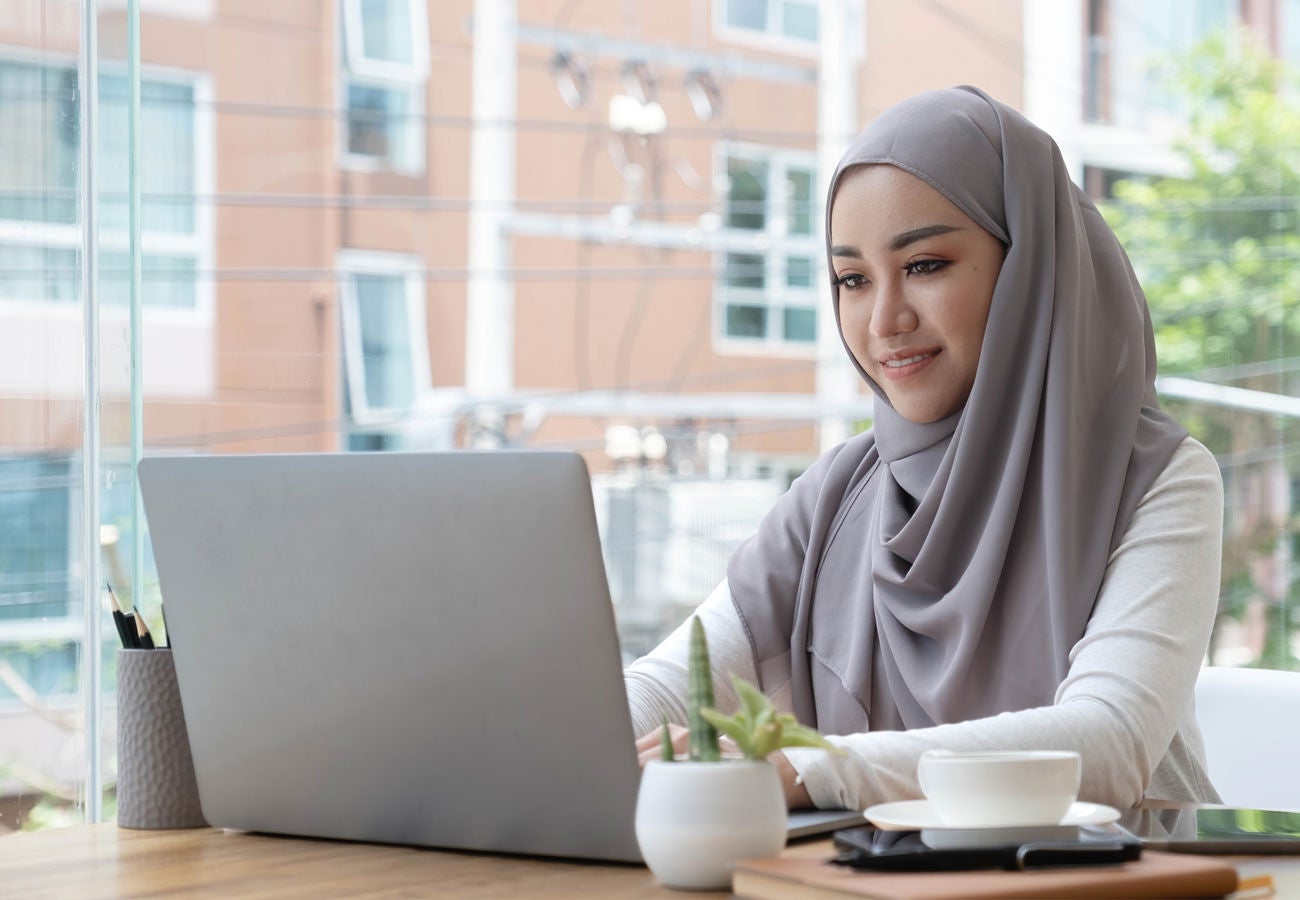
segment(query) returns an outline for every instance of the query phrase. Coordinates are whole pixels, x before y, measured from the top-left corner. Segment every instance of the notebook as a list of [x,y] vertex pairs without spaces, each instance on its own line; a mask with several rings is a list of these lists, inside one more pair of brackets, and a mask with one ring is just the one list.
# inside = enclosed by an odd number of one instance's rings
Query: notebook
[[[639,773],[587,469],[577,453],[477,452],[163,457],[142,460],[139,470],[204,816],[214,826],[294,835],[621,861],[640,861],[633,828]],[[862,818],[844,812],[791,817],[792,831],[825,831]]]
[[862,872],[826,863],[831,848],[823,844],[789,850],[779,858],[747,861],[738,864],[733,875],[733,893],[738,897],[753,900],[850,900],[857,897],[878,900],[1008,900],[1012,898],[1194,898],[1221,897],[1239,889],[1238,873],[1230,863],[1210,858],[1145,851],[1139,860],[1111,866],[1084,866],[1023,871],[980,870],[947,872]]

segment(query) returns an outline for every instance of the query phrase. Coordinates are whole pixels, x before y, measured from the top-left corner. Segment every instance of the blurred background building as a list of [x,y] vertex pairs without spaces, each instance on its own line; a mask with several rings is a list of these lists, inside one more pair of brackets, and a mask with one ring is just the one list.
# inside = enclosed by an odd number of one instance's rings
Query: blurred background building
[[[0,0],[0,473],[0,829],[56,823],[113,809],[113,632],[102,607],[104,579],[160,627],[158,587],[134,493],[132,459],[140,453],[377,451],[513,446],[578,448],[589,460],[625,656],[647,651],[717,584],[730,553],[817,452],[870,424],[871,405],[829,322],[821,226],[826,177],[851,136],[892,103],[925,89],[974,83],[1051,131],[1077,181],[1114,211],[1140,274],[1165,286],[1154,294],[1167,402],[1220,457],[1230,492],[1223,621],[1215,639],[1216,661],[1291,666],[1293,360],[1297,210],[1296,160],[1259,163],[1270,178],[1184,214],[1158,188],[1199,177],[1184,140],[1200,109],[1185,62],[1212,60],[1214,42],[1300,65],[1300,3],[1295,0],[621,0],[141,0],[136,30],[133,0]],[[1206,308],[1146,202],[1177,223],[1212,214],[1195,263],[1259,260],[1275,280]],[[1244,250],[1229,218],[1241,212],[1267,223]],[[1299,103],[1293,75],[1270,88],[1284,113]],[[1228,342],[1216,324],[1226,310],[1252,342]],[[138,151],[132,167],[131,83],[139,79]]]

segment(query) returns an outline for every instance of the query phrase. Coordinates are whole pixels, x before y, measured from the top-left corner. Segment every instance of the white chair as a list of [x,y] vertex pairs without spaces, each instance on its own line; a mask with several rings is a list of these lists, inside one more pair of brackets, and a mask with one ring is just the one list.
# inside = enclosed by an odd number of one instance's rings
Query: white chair
[[1204,740],[1209,776],[1227,806],[1300,811],[1300,673],[1269,670],[1226,667],[1206,667],[1200,672],[1195,689],[1196,715]]

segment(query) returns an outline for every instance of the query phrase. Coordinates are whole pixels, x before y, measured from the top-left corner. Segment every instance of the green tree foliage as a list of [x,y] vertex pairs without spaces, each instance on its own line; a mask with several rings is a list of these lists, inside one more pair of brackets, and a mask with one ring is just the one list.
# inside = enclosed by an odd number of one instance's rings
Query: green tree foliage
[[[1183,57],[1161,61],[1186,111],[1186,130],[1173,146],[1186,168],[1178,177],[1134,178],[1116,184],[1115,200],[1102,208],[1131,257],[1150,304],[1162,374],[1183,374],[1203,381],[1291,396],[1300,395],[1300,81],[1244,33],[1212,35]],[[1257,664],[1296,669],[1289,645],[1298,606],[1291,561],[1297,558],[1289,510],[1277,508],[1276,497],[1300,474],[1300,459],[1292,459],[1296,424],[1279,417],[1207,405],[1169,402],[1175,414],[1224,462],[1229,512],[1225,533],[1223,616],[1254,619],[1267,633]]]
[[[1105,212],[1134,261],[1152,309],[1162,372],[1189,372],[1273,359],[1300,347],[1300,163],[1300,83],[1246,36],[1217,34],[1206,39],[1188,55],[1169,61],[1169,71],[1188,113],[1186,134],[1173,147],[1187,165],[1187,177],[1122,181],[1115,187],[1118,201]],[[1278,391],[1284,384],[1275,376],[1250,386]]]

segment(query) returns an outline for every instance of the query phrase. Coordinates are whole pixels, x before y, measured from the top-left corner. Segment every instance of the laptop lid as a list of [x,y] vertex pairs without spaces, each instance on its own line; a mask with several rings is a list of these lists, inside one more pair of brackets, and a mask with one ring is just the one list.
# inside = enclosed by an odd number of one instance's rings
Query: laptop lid
[[633,827],[639,775],[615,628],[585,464],[569,452],[452,452],[173,457],[145,459],[139,469],[204,815],[213,826],[321,837],[627,861],[639,860]]

